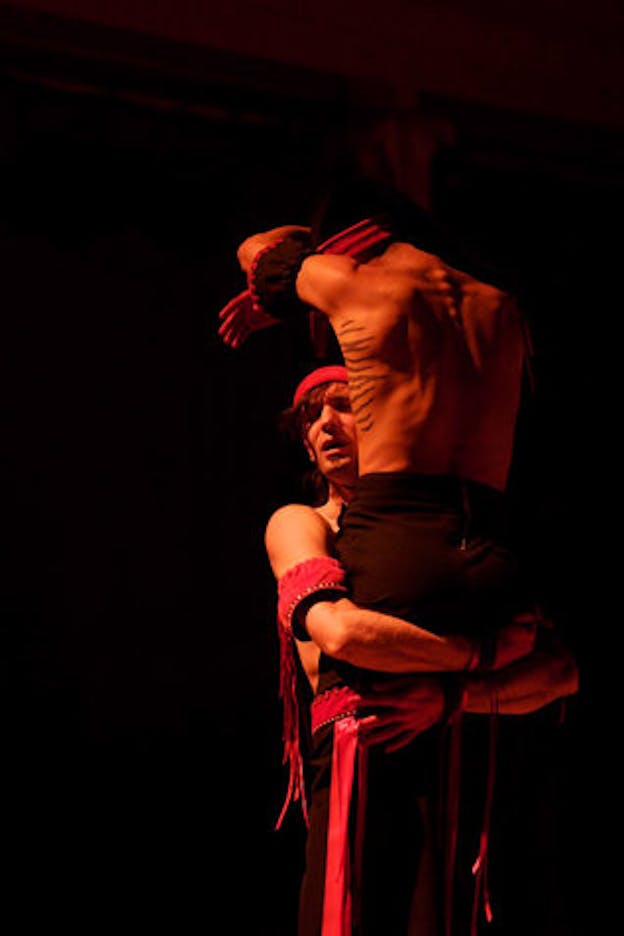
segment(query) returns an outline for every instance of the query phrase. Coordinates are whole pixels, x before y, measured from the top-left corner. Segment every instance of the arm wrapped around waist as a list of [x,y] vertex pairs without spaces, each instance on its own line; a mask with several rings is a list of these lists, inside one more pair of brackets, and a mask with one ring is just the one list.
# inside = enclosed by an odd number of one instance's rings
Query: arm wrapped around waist
[[248,283],[254,306],[258,310],[273,316],[283,321],[307,310],[307,306],[299,299],[296,289],[296,282],[299,271],[305,259],[315,252],[311,234],[305,231],[296,231],[274,244],[266,247],[256,255],[248,275]]

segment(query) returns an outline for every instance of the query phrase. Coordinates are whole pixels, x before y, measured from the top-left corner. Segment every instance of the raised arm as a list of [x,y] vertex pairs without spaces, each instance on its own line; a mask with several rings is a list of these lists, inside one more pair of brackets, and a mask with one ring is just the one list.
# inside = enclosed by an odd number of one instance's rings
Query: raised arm
[[256,331],[279,324],[313,308],[330,320],[340,310],[356,305],[361,309],[371,303],[375,291],[372,283],[361,284],[354,276],[360,265],[349,256],[310,253],[313,249],[309,228],[296,225],[286,225],[251,235],[240,244],[237,251],[239,263],[247,279],[247,287],[227,302],[219,312],[219,335],[226,345],[236,350]]
[[[296,255],[288,260],[282,257],[281,264],[296,263],[294,280],[297,297],[301,302],[330,316],[346,304],[356,302],[360,307],[370,302],[370,294],[375,291],[375,278],[368,276],[365,284],[356,275],[363,265],[350,255],[314,253],[297,260]],[[238,260],[243,272],[248,275],[263,252],[294,235],[309,233],[309,228],[293,225],[285,225],[252,235],[242,242],[237,251]]]

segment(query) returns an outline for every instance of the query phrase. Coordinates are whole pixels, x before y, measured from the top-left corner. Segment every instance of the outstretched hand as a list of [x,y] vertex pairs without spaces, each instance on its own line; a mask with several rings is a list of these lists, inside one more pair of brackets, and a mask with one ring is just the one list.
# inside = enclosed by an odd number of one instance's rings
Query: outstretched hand
[[219,313],[220,324],[218,333],[225,344],[233,349],[239,348],[253,332],[279,324],[279,320],[258,308],[254,304],[249,290],[246,289],[229,301]]
[[[254,332],[279,324],[279,320],[254,304],[249,288],[245,289],[227,303],[219,313],[220,324],[218,334],[226,345],[234,349],[239,348],[247,339]],[[309,232],[309,228],[293,225],[285,225],[250,236],[241,243],[237,251],[238,260],[242,270],[249,276],[255,260],[259,253],[295,233]]]

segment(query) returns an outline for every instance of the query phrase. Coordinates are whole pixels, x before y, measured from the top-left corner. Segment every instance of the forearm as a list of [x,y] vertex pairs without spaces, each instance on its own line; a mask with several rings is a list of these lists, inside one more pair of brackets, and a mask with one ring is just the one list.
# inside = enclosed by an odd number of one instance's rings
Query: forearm
[[473,642],[465,636],[439,636],[399,618],[358,607],[346,598],[332,602],[324,601],[316,602],[307,610],[305,621],[307,633],[326,655],[363,668],[392,673],[412,673],[461,671],[467,669],[474,659],[475,649]]
[[539,650],[527,657],[512,664],[505,669],[486,675],[471,676],[468,680],[467,689],[466,711],[477,714],[487,714],[494,710],[506,715],[519,715],[531,713],[557,700],[577,693],[579,686],[578,668],[571,655],[565,651],[555,653]]

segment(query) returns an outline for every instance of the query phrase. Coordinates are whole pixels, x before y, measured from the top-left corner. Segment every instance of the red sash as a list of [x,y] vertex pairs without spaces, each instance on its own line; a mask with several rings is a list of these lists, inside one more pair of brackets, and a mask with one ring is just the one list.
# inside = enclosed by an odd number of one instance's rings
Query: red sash
[[[322,936],[352,936],[353,923],[360,909],[354,895],[359,895],[363,854],[367,764],[366,757],[368,742],[362,720],[364,716],[374,714],[380,727],[389,718],[379,706],[380,696],[379,690],[369,697],[362,695],[347,687],[338,687],[316,697],[312,704],[312,732],[329,723],[334,723],[334,733],[331,772],[325,882],[322,925]],[[441,719],[440,704],[434,704],[427,713],[421,704],[418,713],[418,729],[423,731]],[[357,771],[357,804],[353,861],[350,853],[349,818]],[[392,703],[393,694],[390,690],[382,696],[385,704]]]
[[[388,706],[403,697],[391,690],[381,695],[379,690],[367,697],[347,687],[336,687],[315,698],[311,708],[313,733],[328,724],[334,724],[322,928],[322,936],[352,936],[354,922],[360,911],[358,897],[360,890],[363,855],[368,740],[364,718],[374,713],[378,727],[393,719]],[[449,729],[448,778],[444,824],[446,836],[444,879],[445,936],[450,936],[453,916],[453,891],[459,814],[461,721],[465,697],[462,693],[455,708],[446,721]],[[497,721],[494,713],[491,719],[490,749],[485,809],[478,856],[472,870],[476,880],[470,931],[470,936],[476,936],[478,905],[481,897],[488,922],[492,920],[487,874],[488,843],[495,770],[495,733]],[[449,713],[441,713],[439,704],[424,705],[420,702],[414,710],[413,726],[420,732],[441,721]],[[357,792],[355,823],[354,856],[350,852],[349,819],[356,782]],[[407,723],[404,719],[398,731],[402,733]]]

